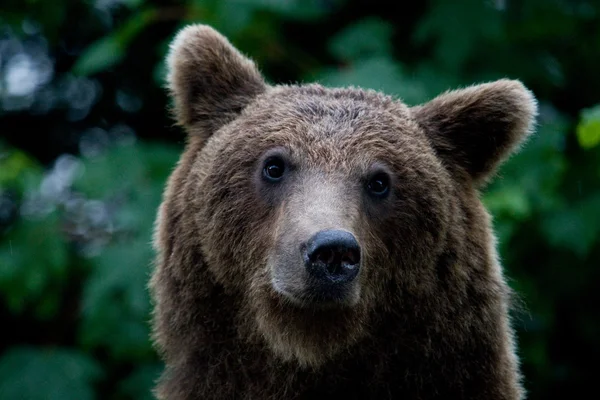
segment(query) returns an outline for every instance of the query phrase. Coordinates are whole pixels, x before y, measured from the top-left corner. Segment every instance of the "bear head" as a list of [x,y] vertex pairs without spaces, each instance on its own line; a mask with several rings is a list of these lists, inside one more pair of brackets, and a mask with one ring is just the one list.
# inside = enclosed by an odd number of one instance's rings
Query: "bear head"
[[[227,39],[208,26],[195,25],[184,28],[172,42],[168,59],[168,88],[173,100],[175,118],[188,134],[187,148],[169,186],[158,220],[156,246],[163,260],[153,286],[167,275],[175,282],[171,284],[191,308],[215,290],[234,305],[221,311],[234,313],[236,335],[249,341],[259,340],[279,358],[317,367],[373,333],[371,329],[384,314],[405,318],[436,319],[444,310],[455,309],[478,262],[497,293],[505,291],[493,247],[493,238],[487,231],[487,215],[481,208],[476,192],[530,134],[536,113],[535,97],[518,81],[505,79],[446,92],[426,103],[411,107],[382,93],[354,88],[328,88],[318,85],[268,85],[254,63],[233,47]],[[194,345],[196,313],[160,299],[157,313],[169,313],[159,330],[158,341],[163,349],[178,347],[165,331],[178,331],[179,349]]]

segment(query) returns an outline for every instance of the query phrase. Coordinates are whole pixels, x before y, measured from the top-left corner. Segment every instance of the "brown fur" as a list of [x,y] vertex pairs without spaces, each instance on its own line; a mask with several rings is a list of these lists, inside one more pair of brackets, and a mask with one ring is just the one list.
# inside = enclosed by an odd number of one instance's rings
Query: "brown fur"
[[[159,258],[150,284],[155,301],[154,338],[167,367],[155,392],[160,399],[313,399],[330,397],[350,399],[519,399],[524,397],[508,310],[510,295],[496,252],[490,219],[479,198],[478,187],[530,132],[537,107],[531,94],[517,81],[503,80],[447,93],[424,105],[411,108],[380,93],[353,88],[332,90],[318,85],[267,86],[254,66],[218,33],[203,25],[185,28],[174,41],[169,59],[171,92],[174,98],[176,118],[189,134],[187,147],[170,179],[158,216],[155,243]],[[276,290],[279,280],[294,290],[302,290],[296,246],[320,229],[341,228],[353,232],[362,248],[361,270],[351,302],[330,307],[309,306]],[[260,178],[263,159],[276,148],[291,165],[284,184],[267,188]],[[374,200],[365,195],[364,180],[374,168],[383,168],[391,174],[391,192],[386,199]]]

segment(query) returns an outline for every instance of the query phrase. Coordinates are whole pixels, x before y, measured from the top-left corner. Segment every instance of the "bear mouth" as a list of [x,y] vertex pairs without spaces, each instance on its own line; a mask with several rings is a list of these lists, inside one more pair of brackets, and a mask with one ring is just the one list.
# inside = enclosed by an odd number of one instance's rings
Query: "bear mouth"
[[352,298],[348,294],[332,293],[290,292],[284,287],[278,287],[274,284],[264,284],[257,287],[248,303],[254,310],[255,320],[262,337],[276,356],[286,361],[294,361],[303,366],[316,367],[334,358],[337,354],[355,343],[364,336],[368,321],[368,305],[366,301],[359,301],[359,296]]
[[292,285],[282,280],[275,277],[272,280],[272,287],[278,296],[282,298],[285,302],[297,307],[304,308],[320,308],[351,307],[356,305],[360,298],[360,289],[358,285],[350,283],[345,284],[316,282],[311,282],[310,280],[299,288],[295,285]]

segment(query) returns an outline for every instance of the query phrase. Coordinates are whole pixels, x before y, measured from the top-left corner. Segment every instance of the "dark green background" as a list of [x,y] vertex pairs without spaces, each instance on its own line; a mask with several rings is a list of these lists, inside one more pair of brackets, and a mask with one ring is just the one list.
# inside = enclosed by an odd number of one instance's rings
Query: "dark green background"
[[536,137],[501,169],[499,177],[484,191],[484,199],[494,217],[502,262],[525,307],[515,317],[526,387],[531,399],[580,398],[595,390],[600,354],[600,83],[600,5],[594,1],[562,0],[433,1],[392,2],[328,0],[214,0],[162,1],[134,0],[0,0],[0,373],[0,399],[150,399],[149,388],[162,367],[148,340],[149,299],[146,286],[152,260],[151,233],[163,185],[182,148],[184,136],[168,117],[163,60],[169,42],[180,27],[189,22],[208,22],[229,37],[236,46],[256,60],[270,81],[280,83],[319,81],[327,85],[355,85],[384,90],[413,105],[427,100],[447,89],[503,77],[519,78],[539,97],[540,115]]

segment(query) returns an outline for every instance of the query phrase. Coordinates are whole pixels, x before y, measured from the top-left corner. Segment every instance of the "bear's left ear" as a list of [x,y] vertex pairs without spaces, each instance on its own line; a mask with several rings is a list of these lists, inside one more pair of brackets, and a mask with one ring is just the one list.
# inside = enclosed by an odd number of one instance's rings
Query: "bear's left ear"
[[503,79],[494,82],[482,84],[447,92],[422,105],[411,107],[412,114],[421,127],[425,130],[436,152],[451,169],[458,168],[469,175],[475,184],[483,183],[498,167],[530,134],[534,126],[537,113],[537,101],[531,92],[519,81]]
[[175,117],[178,123],[185,128],[188,134],[199,135],[205,140],[222,126],[236,118],[247,105],[258,95],[266,90],[266,85],[262,76],[253,61],[243,55],[221,34],[207,25],[195,24],[184,28],[179,32],[171,43],[167,59],[168,74],[167,79],[169,92],[174,101]]

